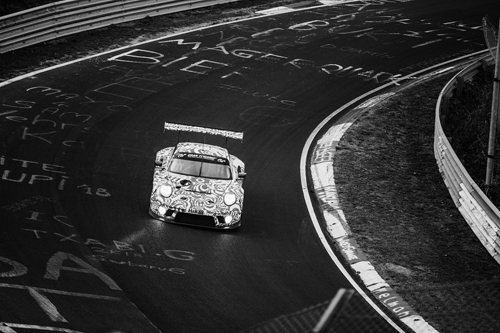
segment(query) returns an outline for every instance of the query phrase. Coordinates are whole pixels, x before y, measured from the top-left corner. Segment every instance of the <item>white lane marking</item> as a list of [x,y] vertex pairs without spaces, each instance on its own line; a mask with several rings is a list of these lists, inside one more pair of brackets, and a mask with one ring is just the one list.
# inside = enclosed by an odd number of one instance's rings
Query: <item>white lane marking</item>
[[118,301],[122,299],[118,297],[107,296],[92,294],[74,292],[70,292],[66,291],[50,289],[20,285],[12,284],[0,283],[0,288],[24,289],[27,290],[32,289],[37,291],[41,291],[47,293],[57,294],[62,295],[78,297],[92,298],[96,299],[109,300]]

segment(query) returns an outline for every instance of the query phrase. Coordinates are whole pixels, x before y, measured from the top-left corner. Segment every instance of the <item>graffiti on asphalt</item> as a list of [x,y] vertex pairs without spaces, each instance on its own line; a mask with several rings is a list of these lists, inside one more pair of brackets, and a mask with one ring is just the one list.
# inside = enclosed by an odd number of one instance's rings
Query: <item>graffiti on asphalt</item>
[[[0,167],[3,167],[2,174],[0,180],[2,181],[27,184],[32,185],[47,182],[56,182],[58,190],[63,191],[66,187],[66,183],[71,179],[66,174],[64,166],[39,162],[25,159],[8,158],[4,156],[0,156]],[[81,189],[84,194],[91,195],[96,195],[102,197],[108,197],[112,195],[105,189],[103,188],[92,189],[89,185],[83,184],[73,186]],[[4,209],[16,210],[22,206],[24,206],[20,204],[13,203],[2,207]],[[35,196],[27,201],[33,201],[34,198],[42,198],[39,196]],[[26,201],[24,205],[26,207]]]

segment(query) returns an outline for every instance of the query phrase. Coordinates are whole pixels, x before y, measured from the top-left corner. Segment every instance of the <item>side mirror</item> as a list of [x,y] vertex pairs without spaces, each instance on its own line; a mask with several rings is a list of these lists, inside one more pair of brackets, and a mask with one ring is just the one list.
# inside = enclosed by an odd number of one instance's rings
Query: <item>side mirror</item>
[[238,174],[238,178],[244,179],[246,177],[246,173],[245,172],[241,172],[239,173]]
[[155,159],[155,166],[159,166],[161,167],[163,163],[164,159],[164,156],[157,156]]

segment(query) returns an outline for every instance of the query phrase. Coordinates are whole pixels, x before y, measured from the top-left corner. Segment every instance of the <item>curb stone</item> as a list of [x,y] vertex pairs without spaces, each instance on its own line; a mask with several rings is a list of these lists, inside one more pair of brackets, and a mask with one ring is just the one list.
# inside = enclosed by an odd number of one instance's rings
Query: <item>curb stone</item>
[[358,106],[349,112],[333,125],[317,142],[312,154],[310,170],[315,194],[319,200],[327,231],[341,252],[351,269],[362,281],[365,286],[378,301],[416,333],[439,333],[435,329],[411,308],[385,281],[377,272],[357,243],[352,234],[340,205],[334,177],[333,161],[338,144],[344,134],[354,122],[360,114],[368,108],[385,100],[395,95],[395,93],[387,93],[372,98]]

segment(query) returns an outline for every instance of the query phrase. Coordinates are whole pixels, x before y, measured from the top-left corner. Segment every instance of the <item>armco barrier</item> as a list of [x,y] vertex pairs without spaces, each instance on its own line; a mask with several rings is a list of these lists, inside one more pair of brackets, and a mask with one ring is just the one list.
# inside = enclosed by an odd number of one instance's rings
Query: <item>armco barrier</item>
[[57,38],[85,31],[153,16],[161,15],[236,1],[239,0],[65,0],[0,17],[0,53],[2,53]]
[[478,73],[481,66],[484,66],[484,60],[478,61],[467,67],[456,75],[448,82],[439,95],[436,107],[435,120],[434,151],[435,156],[440,172],[454,202],[458,209],[478,238],[486,249],[500,265],[500,211],[492,203],[472,179],[461,163],[452,148],[442,128],[441,122],[445,119],[448,112],[448,107],[447,103],[453,94],[459,94],[465,81]]

